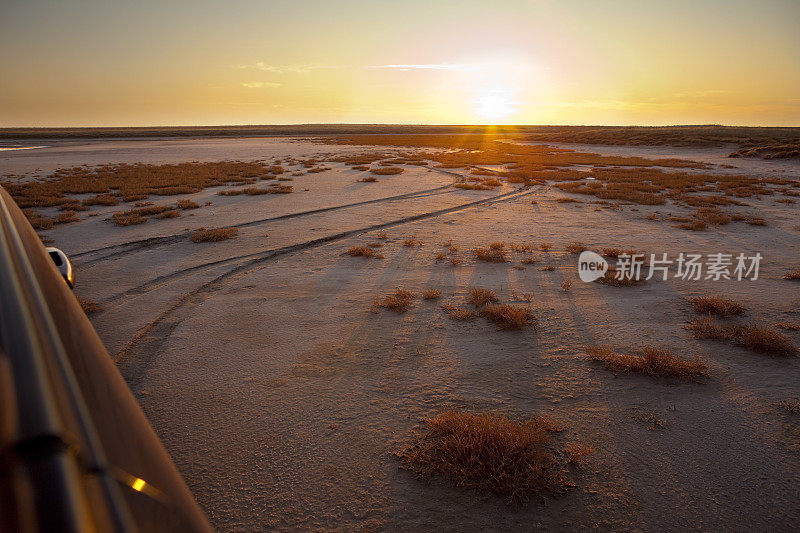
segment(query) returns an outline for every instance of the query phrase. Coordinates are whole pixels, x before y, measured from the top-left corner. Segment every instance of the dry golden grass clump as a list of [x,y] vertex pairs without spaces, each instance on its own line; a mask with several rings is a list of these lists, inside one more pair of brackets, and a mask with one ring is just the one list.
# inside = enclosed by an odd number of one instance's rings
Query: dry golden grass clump
[[396,175],[402,173],[405,169],[398,167],[383,167],[379,168],[371,168],[370,172],[377,175]]
[[81,219],[77,215],[75,211],[66,211],[56,216],[55,221],[56,224],[65,224],[75,222],[77,222]]
[[488,304],[480,310],[481,316],[495,323],[503,329],[521,329],[526,326],[531,325],[535,325],[535,320],[533,312],[530,308],[505,304]]
[[503,242],[494,242],[490,243],[489,248],[493,250],[501,250],[505,249],[505,243]]
[[571,443],[566,446],[564,451],[569,463],[574,464],[582,464],[588,456],[595,452],[595,448],[587,443]]
[[419,247],[423,246],[424,243],[413,236],[412,237],[405,239],[403,243],[403,246],[408,247]]
[[38,213],[31,209],[24,209],[23,212],[31,225],[36,230],[45,230],[53,228],[56,222],[55,218],[45,216]]
[[566,280],[562,282],[560,286],[565,292],[570,290],[571,287],[573,283],[573,281],[571,280]]
[[371,247],[367,246],[353,246],[347,250],[346,255],[354,257],[360,257],[381,259],[385,257],[377,251]]
[[585,350],[587,355],[591,360],[603,363],[606,368],[612,371],[625,373],[634,372],[654,377],[673,377],[685,380],[693,380],[698,377],[708,375],[707,365],[699,358],[690,361],[673,355],[667,350],[650,347],[642,348],[642,356],[615,353],[612,348],[599,346],[587,346]]
[[720,297],[702,296],[689,299],[695,310],[700,313],[715,314],[722,316],[740,315],[744,313],[745,309],[742,305],[734,301]]
[[534,252],[534,246],[529,244],[511,243],[510,247],[514,252],[523,253],[529,253]]
[[116,225],[125,226],[137,224],[141,224],[147,221],[147,216],[159,216],[169,212],[172,214],[165,215],[166,219],[180,215],[173,207],[162,205],[146,205],[142,202],[142,206],[127,210],[113,213],[112,220]]
[[88,299],[85,299],[80,296],[76,296],[77,300],[85,314],[88,315],[99,312],[103,310],[102,306],[96,302]]
[[387,232],[383,231],[376,235],[375,238],[384,240],[389,238]]
[[119,202],[118,198],[110,194],[104,194],[98,194],[92,197],[83,200],[82,203],[85,206],[101,205],[108,206],[113,206],[118,205]]
[[476,307],[480,307],[492,302],[496,302],[499,300],[493,290],[474,287],[469,289],[469,295],[468,300]]
[[624,249],[616,247],[607,247],[602,249],[601,256],[616,258],[622,255],[632,256],[637,254],[636,250],[628,249]]
[[534,264],[538,262],[538,260],[533,258],[524,258],[520,261],[523,265]]
[[553,244],[546,242],[540,244],[539,249],[544,252],[548,252],[551,248],[552,249]]
[[790,280],[800,280],[800,269],[796,269],[785,273],[782,277],[783,279]]
[[482,261],[498,263],[509,262],[508,253],[505,249],[488,247],[486,248],[477,248],[472,251],[475,258]]
[[[109,164],[91,168],[84,166],[57,170],[42,180],[4,182],[4,186],[21,208],[58,206],[73,201],[69,195],[94,193],[102,205],[104,201],[111,202],[104,194],[126,201],[146,200],[151,194],[161,196],[194,193],[208,187],[232,184],[251,184],[268,173],[277,173],[278,167],[270,167],[261,162],[222,161],[220,162],[165,164]],[[86,205],[94,205],[90,198]]]
[[468,309],[461,308],[454,306],[445,304],[445,305],[440,306],[452,319],[462,321],[474,319],[476,315],[475,311]]
[[608,270],[604,274],[603,276],[596,280],[596,282],[609,286],[617,287],[634,286],[644,282],[643,280],[633,277],[629,279],[625,275],[618,279],[618,271],[614,266],[609,266]]
[[218,195],[227,196],[231,196],[244,195],[253,196],[273,194],[288,194],[293,192],[293,186],[285,185],[271,184],[268,188],[250,187],[235,189],[222,190],[217,193]]
[[679,224],[675,227],[682,229],[693,231],[702,231],[707,229],[708,225],[705,221],[701,220],[692,220],[694,221]]
[[423,298],[427,300],[432,300],[437,299],[441,297],[442,291],[438,289],[429,288],[424,290],[422,294]]
[[696,210],[694,216],[712,225],[725,225],[731,222],[731,217],[724,213],[716,205],[711,207],[702,207]]
[[201,228],[193,232],[190,238],[192,242],[196,243],[207,242],[216,242],[226,240],[232,238],[238,234],[238,228],[227,227],[229,228],[223,228],[211,229]]
[[547,417],[535,417],[517,422],[500,413],[474,413],[452,410],[424,421],[425,430],[416,435],[410,445],[397,455],[403,466],[428,482],[435,475],[442,475],[456,487],[494,493],[515,504],[523,503],[530,495],[540,495],[546,491],[556,494],[565,492],[571,487],[564,479],[553,452],[548,449],[549,432],[560,431]]
[[541,271],[547,271],[547,272],[551,271],[555,271],[555,267],[551,265],[547,265],[539,269]]
[[458,266],[464,263],[464,261],[462,258],[454,257],[450,256],[452,257],[448,257],[448,261],[450,262],[452,266]]
[[394,293],[386,296],[376,302],[376,306],[386,308],[398,313],[404,313],[408,310],[416,296],[415,294],[409,291],[401,289],[397,289]]
[[378,179],[373,176],[368,176],[356,181],[366,183],[371,183],[378,182]]
[[792,355],[796,353],[796,348],[786,336],[774,329],[755,325],[738,325],[738,324],[723,326],[716,324],[710,317],[705,319],[692,321],[688,327],[697,338],[719,340],[731,342],[752,351],[774,355]]
[[183,199],[176,202],[177,207],[182,210],[187,210],[196,209],[201,206],[197,203],[187,199]]

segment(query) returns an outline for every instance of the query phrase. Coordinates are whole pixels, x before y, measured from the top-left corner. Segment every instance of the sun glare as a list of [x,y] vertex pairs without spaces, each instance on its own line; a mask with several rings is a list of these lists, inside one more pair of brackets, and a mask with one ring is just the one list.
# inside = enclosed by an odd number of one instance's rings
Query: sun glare
[[477,109],[480,115],[493,120],[503,118],[511,114],[513,110],[511,102],[505,97],[497,95],[488,95],[478,99],[478,107]]

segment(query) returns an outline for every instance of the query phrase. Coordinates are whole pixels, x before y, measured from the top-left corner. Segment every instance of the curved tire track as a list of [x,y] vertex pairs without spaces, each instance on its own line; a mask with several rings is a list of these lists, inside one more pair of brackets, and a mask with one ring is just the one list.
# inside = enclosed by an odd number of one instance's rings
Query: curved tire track
[[136,391],[140,385],[144,372],[156,358],[166,340],[172,333],[192,312],[193,308],[207,300],[208,296],[219,290],[223,284],[236,280],[258,269],[271,259],[344,239],[357,234],[388,228],[420,220],[460,211],[481,205],[496,203],[540,192],[545,189],[537,187],[527,190],[516,190],[496,196],[477,200],[456,206],[406,217],[382,223],[342,232],[324,237],[261,252],[215,261],[181,270],[161,277],[119,295],[120,298],[135,291],[145,292],[146,288],[157,285],[174,278],[201,269],[229,262],[247,261],[192,290],[177,300],[152,321],[139,329],[132,339],[119,352],[114,359],[132,389]]
[[[293,213],[262,219],[239,223],[229,226],[238,228],[249,227],[261,224],[290,219],[343,209],[385,202],[389,202],[428,196],[442,193],[452,188],[456,182],[464,178],[459,173],[438,169],[430,169],[435,171],[457,177],[450,184],[429,189],[369,200]],[[158,237],[154,237],[101,247],[71,255],[72,258],[79,258],[102,252],[111,252],[94,258],[89,259],[84,262],[76,262],[76,266],[90,266],[106,259],[180,241],[186,238],[186,232],[182,233]]]

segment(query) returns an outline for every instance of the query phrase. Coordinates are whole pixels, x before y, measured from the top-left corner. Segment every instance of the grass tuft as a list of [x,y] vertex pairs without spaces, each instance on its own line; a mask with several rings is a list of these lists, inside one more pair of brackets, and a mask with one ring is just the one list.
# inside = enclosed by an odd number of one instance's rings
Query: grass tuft
[[475,311],[468,309],[461,308],[454,306],[445,304],[445,305],[440,306],[452,319],[462,321],[474,319],[476,315]]
[[755,352],[784,356],[793,355],[798,351],[787,337],[773,328],[763,327],[754,324],[748,325],[733,325],[721,326],[717,324],[710,317],[705,319],[692,321],[687,328],[692,331],[696,338],[728,341]]
[[225,228],[209,229],[201,228],[192,233],[191,237],[191,241],[195,243],[208,242],[218,242],[232,238],[238,234],[238,228]]
[[692,382],[697,377],[709,375],[707,365],[699,358],[690,361],[674,355],[666,350],[653,347],[643,347],[641,356],[615,353],[612,348],[599,346],[587,346],[584,351],[591,360],[601,362],[610,371],[625,373],[634,372],[653,377],[673,377]]
[[509,261],[507,250],[488,247],[486,248],[478,248],[473,250],[473,254],[476,259],[483,261],[497,263],[503,263]]
[[376,302],[377,306],[392,310],[397,313],[404,313],[408,310],[416,296],[415,294],[409,291],[401,289],[397,289],[393,294],[387,295]]
[[702,297],[695,297],[690,299],[695,311],[700,313],[715,314],[722,316],[740,315],[744,313],[745,309],[742,305],[734,301],[720,297],[700,296]]
[[437,299],[441,297],[442,291],[438,289],[429,288],[423,291],[422,295],[425,300],[432,300]]
[[498,301],[496,294],[491,289],[479,288],[474,287],[469,289],[469,296],[468,300],[476,307],[480,307],[489,303]]
[[382,259],[384,256],[374,249],[368,246],[353,246],[344,253],[352,257],[360,257]]
[[99,312],[103,310],[102,306],[96,302],[88,299],[85,299],[81,297],[76,295],[76,297],[84,313],[88,315]]
[[533,312],[530,308],[505,304],[500,305],[496,304],[489,304],[480,310],[481,316],[495,323],[503,329],[521,329],[526,326],[531,325],[535,325],[535,320]]
[[554,455],[547,447],[550,432],[559,430],[547,417],[536,417],[516,422],[500,413],[475,413],[451,410],[424,421],[425,427],[398,456],[403,466],[428,482],[435,475],[442,475],[456,487],[494,493],[515,504],[522,503],[531,495],[540,495],[546,491],[553,493],[564,493],[570,486],[564,479]]

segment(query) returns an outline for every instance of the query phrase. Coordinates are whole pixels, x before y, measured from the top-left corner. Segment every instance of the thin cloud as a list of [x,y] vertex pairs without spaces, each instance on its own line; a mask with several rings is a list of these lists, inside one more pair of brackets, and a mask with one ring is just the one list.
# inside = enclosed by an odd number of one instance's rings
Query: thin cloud
[[245,64],[235,65],[234,68],[240,69],[261,71],[279,74],[292,73],[307,73],[315,70],[340,68],[338,66],[310,64],[299,64],[275,65],[267,64],[261,61],[250,64]]
[[241,84],[243,87],[256,89],[263,88],[274,88],[279,87],[283,84],[272,82],[246,82]]
[[434,70],[457,71],[462,72],[479,70],[484,67],[480,65],[472,64],[458,64],[443,63],[439,64],[392,64],[368,66],[365,68],[372,69],[390,69],[407,71],[412,70]]

